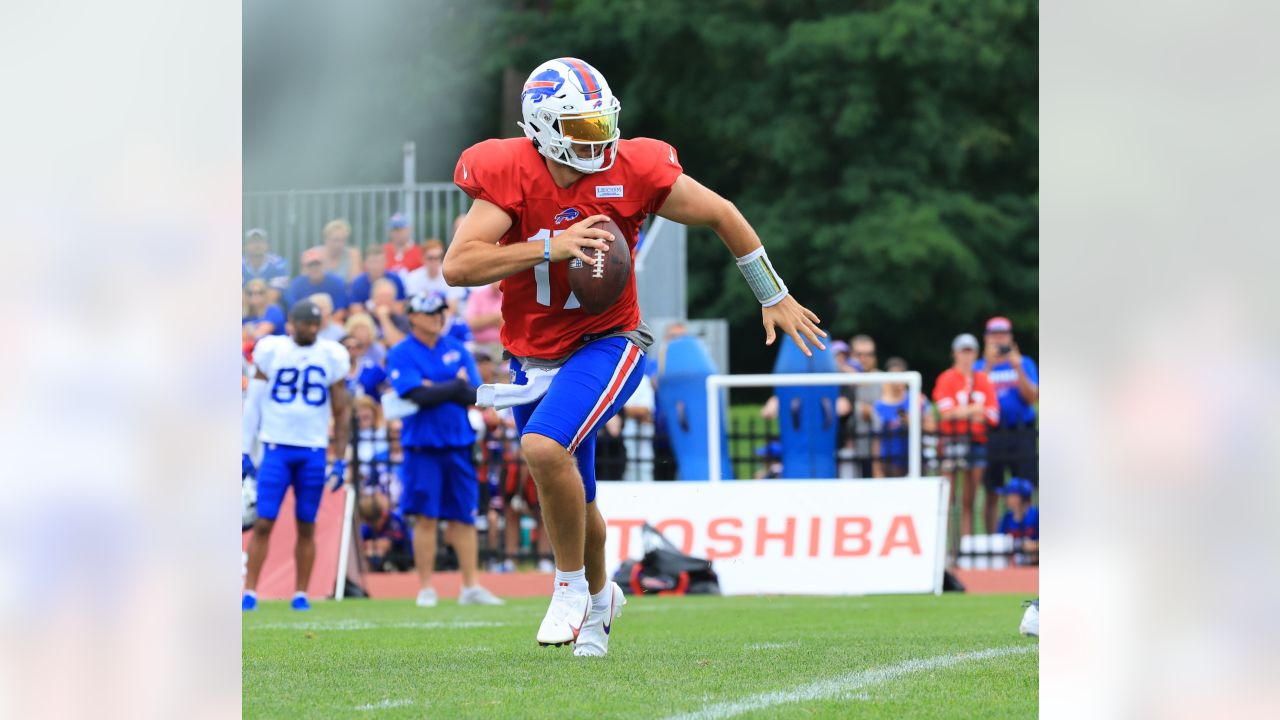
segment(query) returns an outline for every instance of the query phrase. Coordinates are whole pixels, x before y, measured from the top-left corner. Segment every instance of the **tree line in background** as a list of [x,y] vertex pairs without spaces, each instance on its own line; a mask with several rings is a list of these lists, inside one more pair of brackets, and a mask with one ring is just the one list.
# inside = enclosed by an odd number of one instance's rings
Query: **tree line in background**
[[[947,365],[950,338],[962,331],[978,333],[987,316],[1011,316],[1023,353],[1038,354],[1038,17],[1034,0],[929,1],[737,0],[562,0],[555,2],[476,4],[464,13],[448,2],[439,13],[420,13],[397,24],[395,32],[425,39],[417,47],[392,46],[372,60],[380,67],[402,55],[402,65],[371,74],[359,87],[402,116],[407,130],[457,138],[455,144],[423,157],[419,179],[450,178],[457,151],[483,138],[518,133],[508,122],[515,99],[502,97],[503,86],[551,56],[572,55],[587,59],[606,75],[623,104],[623,136],[658,136],[678,148],[686,172],[735,202],[760,233],[793,292],[823,317],[825,328],[842,337],[861,331],[876,337],[881,355],[902,354],[929,377]],[[728,318],[735,328],[731,348],[736,372],[768,369],[774,352],[762,346],[756,304],[723,248],[706,229],[690,232],[690,315]],[[250,142],[250,94],[246,69],[246,155]],[[408,134],[422,150],[432,139]]]

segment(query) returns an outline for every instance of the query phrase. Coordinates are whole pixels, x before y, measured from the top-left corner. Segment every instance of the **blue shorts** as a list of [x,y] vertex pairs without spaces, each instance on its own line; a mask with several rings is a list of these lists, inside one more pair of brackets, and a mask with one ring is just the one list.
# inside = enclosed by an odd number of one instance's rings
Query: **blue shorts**
[[977,442],[964,436],[958,439],[947,438],[944,447],[944,454],[943,471],[951,472],[957,469],[972,468],[987,468],[987,442]]
[[406,448],[404,463],[404,488],[401,498],[401,507],[403,515],[452,520],[474,525],[478,507],[479,487],[471,446],[448,448]]
[[275,521],[287,489],[293,486],[295,499],[295,517],[300,522],[311,523],[315,521],[325,485],[326,452],[324,448],[314,448],[268,443],[265,448],[263,458],[257,474],[257,513],[260,518]]
[[[574,353],[555,375],[546,394],[536,402],[512,408],[517,429],[521,436],[531,433],[550,437],[576,456],[583,481],[587,502],[593,502],[596,494],[595,453],[596,433],[603,424],[619,412],[638,386],[643,376],[645,353],[625,338],[611,337],[589,343]],[[512,360],[512,369],[517,385],[527,384],[527,378],[519,368],[518,361]]]

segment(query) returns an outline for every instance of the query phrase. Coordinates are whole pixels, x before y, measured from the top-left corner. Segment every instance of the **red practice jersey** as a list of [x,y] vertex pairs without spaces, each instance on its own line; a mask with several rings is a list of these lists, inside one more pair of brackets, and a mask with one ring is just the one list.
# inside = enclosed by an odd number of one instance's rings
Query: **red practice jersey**
[[[619,140],[617,160],[609,170],[584,176],[567,189],[557,187],[543,159],[528,138],[490,139],[464,150],[456,166],[454,182],[472,198],[488,201],[506,211],[514,223],[500,243],[542,242],[591,215],[606,214],[618,224],[634,257],[639,230],[646,217],[661,208],[682,170],[673,147],[663,142],[645,138]],[[542,263],[503,280],[501,344],[514,355],[554,360],[569,355],[581,345],[583,335],[636,329],[640,320],[634,272],[616,304],[598,316],[585,313],[571,294],[567,262]]]
[[986,424],[997,425],[999,420],[999,404],[994,388],[983,371],[974,371],[970,378],[954,368],[950,368],[943,372],[937,379],[933,393],[933,398],[939,413],[963,406],[978,405],[983,406],[983,413],[986,423],[963,420],[942,420],[940,429],[943,435],[962,435],[971,434],[976,442],[986,442]]

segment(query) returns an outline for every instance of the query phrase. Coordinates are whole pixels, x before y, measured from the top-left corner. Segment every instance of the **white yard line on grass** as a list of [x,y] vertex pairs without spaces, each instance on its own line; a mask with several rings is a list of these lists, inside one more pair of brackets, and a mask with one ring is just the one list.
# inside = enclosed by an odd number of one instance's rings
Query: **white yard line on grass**
[[398,700],[391,700],[385,699],[377,703],[372,703],[354,707],[356,711],[369,711],[409,706],[413,704],[413,701],[408,699]]
[[930,658],[909,660],[890,666],[865,670],[823,680],[786,690],[781,690],[749,696],[740,700],[710,704],[695,712],[674,716],[668,720],[718,720],[782,704],[842,697],[861,699],[853,692],[873,685],[898,680],[908,675],[935,670],[943,670],[973,662],[1006,656],[1038,652],[1038,645],[1023,645],[988,649],[965,653],[935,656]]
[[334,621],[286,622],[270,622],[247,625],[248,630],[298,630],[321,631],[353,631],[379,629],[463,629],[501,627],[510,624],[503,622],[479,621],[455,621],[375,622],[352,619],[343,619]]
[[746,649],[751,650],[768,650],[790,648],[797,647],[800,645],[799,641],[787,641],[785,642],[766,642],[754,643],[746,645]]

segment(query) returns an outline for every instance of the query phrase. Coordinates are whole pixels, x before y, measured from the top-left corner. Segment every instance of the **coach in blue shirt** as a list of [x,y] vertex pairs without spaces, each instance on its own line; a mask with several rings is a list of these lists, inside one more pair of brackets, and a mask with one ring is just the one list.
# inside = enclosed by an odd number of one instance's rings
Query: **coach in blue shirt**
[[285,293],[286,303],[290,306],[317,293],[327,293],[333,302],[333,317],[340,322],[345,319],[348,304],[346,282],[338,275],[324,271],[322,251],[320,248],[310,248],[302,254],[303,274],[293,279]]
[[1000,425],[991,431],[988,447],[988,467],[984,477],[984,484],[990,492],[1004,485],[1006,473],[1038,483],[1038,449],[1035,405],[1038,401],[1038,370],[1032,358],[1021,354],[1013,338],[1011,321],[1004,317],[993,317],[986,323],[984,356],[975,363],[974,370],[986,372],[996,392],[1000,406]]
[[406,515],[416,515],[413,541],[415,561],[421,584],[417,605],[430,607],[438,601],[430,582],[436,555],[437,519],[449,520],[446,541],[456,549],[463,580],[460,604],[501,604],[500,600],[476,584],[477,536],[474,524],[478,506],[478,478],[471,454],[476,436],[468,417],[468,406],[474,404],[476,389],[482,382],[474,360],[463,344],[444,335],[447,307],[443,299],[433,295],[415,295],[407,305],[411,333],[387,353],[387,369],[392,388],[402,398],[418,405],[418,411],[404,418],[400,439],[405,451],[402,509]]

